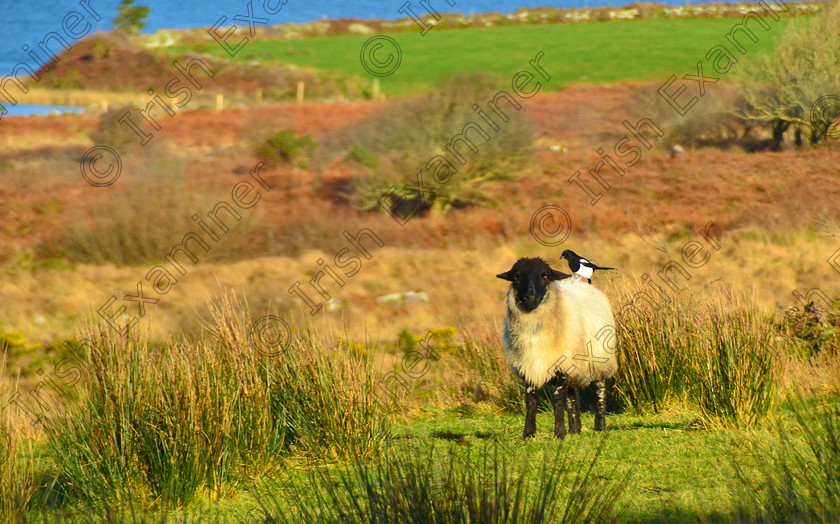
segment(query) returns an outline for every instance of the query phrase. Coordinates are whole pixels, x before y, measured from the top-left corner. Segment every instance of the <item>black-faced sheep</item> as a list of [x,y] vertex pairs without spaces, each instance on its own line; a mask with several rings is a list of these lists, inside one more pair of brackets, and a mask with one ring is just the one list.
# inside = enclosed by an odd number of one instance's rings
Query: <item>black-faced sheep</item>
[[524,438],[535,435],[538,390],[548,383],[555,388],[552,399],[555,417],[555,437],[565,438],[564,408],[569,412],[569,433],[580,433],[579,390],[596,381],[597,396],[595,430],[606,430],[606,380],[614,375],[617,369],[615,324],[610,304],[603,292],[581,280],[552,269],[546,262],[538,258],[522,258],[508,271],[496,277],[512,282],[506,294],[507,313],[503,338],[503,348],[513,371],[523,378],[526,384],[526,414]]

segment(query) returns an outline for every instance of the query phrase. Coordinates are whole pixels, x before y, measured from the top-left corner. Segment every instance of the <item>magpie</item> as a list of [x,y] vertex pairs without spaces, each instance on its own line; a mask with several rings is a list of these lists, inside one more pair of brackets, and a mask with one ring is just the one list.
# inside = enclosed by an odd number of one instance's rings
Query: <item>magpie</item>
[[591,277],[595,270],[614,270],[617,268],[607,267],[601,267],[594,264],[585,258],[581,257],[572,251],[570,250],[565,250],[561,255],[560,259],[565,259],[568,263],[570,269],[574,274],[586,279],[591,285]]

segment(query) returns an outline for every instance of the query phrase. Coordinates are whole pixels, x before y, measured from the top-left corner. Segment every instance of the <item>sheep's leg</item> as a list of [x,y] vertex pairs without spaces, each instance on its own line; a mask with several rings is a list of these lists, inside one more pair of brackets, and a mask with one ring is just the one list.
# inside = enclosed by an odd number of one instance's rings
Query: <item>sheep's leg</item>
[[566,434],[565,415],[565,410],[567,394],[566,388],[565,379],[559,377],[551,384],[556,386],[552,398],[555,420],[554,436],[558,438],[565,438]]
[[595,431],[602,431],[606,430],[606,380],[596,381],[596,390],[597,398],[595,420]]
[[531,386],[527,386],[525,396],[526,409],[525,426],[523,438],[533,437],[536,432],[536,418],[538,402],[538,389]]
[[576,388],[567,387],[567,401],[566,405],[569,419],[569,433],[574,434],[579,434],[581,431],[581,427],[579,405],[580,407],[579,390]]

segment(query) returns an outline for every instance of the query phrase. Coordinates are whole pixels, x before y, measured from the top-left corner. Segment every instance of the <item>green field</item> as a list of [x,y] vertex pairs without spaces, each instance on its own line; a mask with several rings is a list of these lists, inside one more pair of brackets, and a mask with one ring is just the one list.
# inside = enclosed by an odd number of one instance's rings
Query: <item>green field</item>
[[[746,441],[743,432],[723,429],[703,429],[692,426],[693,415],[688,412],[649,417],[628,414],[608,415],[610,431],[602,436],[593,432],[593,414],[583,413],[583,433],[560,442],[552,436],[553,415],[544,412],[538,416],[538,432],[536,438],[523,443],[520,436],[524,417],[518,415],[465,415],[453,410],[434,410],[408,423],[398,424],[393,428],[392,446],[368,466],[390,462],[419,464],[446,471],[448,457],[454,456],[460,465],[468,464],[480,471],[484,460],[496,456],[496,467],[505,466],[523,475],[531,491],[542,477],[542,466],[556,467],[566,475],[567,482],[586,472],[603,443],[602,449],[590,473],[596,490],[620,487],[620,493],[612,515],[620,522],[668,522],[687,521],[738,522],[740,513],[749,509],[750,503],[735,473],[736,461],[752,477],[759,473],[754,460],[743,447]],[[200,497],[186,508],[139,510],[133,516],[147,522],[220,520],[230,522],[280,521],[297,522],[302,501],[314,511],[313,494],[320,490],[321,497],[326,497],[323,486],[315,490],[317,479],[332,478],[334,486],[340,486],[339,471],[346,471],[348,463],[312,467],[290,461],[287,468],[249,482],[239,482],[235,490],[236,495],[214,500],[212,496]],[[50,520],[55,514],[52,509],[30,513],[30,518]],[[753,442],[771,446],[776,442],[762,430]],[[565,485],[559,489],[564,499],[573,486]],[[103,510],[91,508],[81,511],[91,516]],[[346,522],[361,522],[365,520],[348,518]],[[430,456],[437,457],[434,461],[423,460]],[[357,478],[355,488],[362,488]]]
[[[395,73],[382,79],[382,91],[394,95],[421,91],[442,77],[460,72],[485,71],[510,79],[517,71],[528,68],[528,62],[540,50],[546,54],[541,63],[551,77],[547,88],[557,90],[572,83],[611,83],[628,80],[654,80],[695,72],[697,63],[713,45],[726,43],[725,36],[739,20],[731,19],[694,19],[690,20],[647,20],[624,22],[599,22],[572,24],[514,26],[459,30],[433,30],[423,36],[418,32],[389,34],[402,48],[402,63]],[[371,77],[361,66],[360,50],[369,36],[353,35],[294,40],[250,42],[233,58],[238,61],[281,62],[323,70],[338,70],[365,77]],[[764,31],[754,22],[759,40],[754,45],[742,34],[748,54],[771,47],[790,20],[784,19],[771,23],[770,31]],[[220,45],[208,44],[174,46],[169,49],[176,53],[201,52],[224,58],[229,57]]]

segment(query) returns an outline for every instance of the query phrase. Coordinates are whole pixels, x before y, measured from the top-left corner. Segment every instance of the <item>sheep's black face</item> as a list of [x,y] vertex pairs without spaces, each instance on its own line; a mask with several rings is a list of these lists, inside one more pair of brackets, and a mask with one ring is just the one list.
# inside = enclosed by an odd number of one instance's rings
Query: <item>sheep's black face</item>
[[510,281],[514,289],[517,304],[526,311],[531,311],[537,308],[545,296],[549,284],[553,281],[562,279],[570,276],[553,269],[544,261],[539,258],[521,258],[514,265],[511,270],[496,276],[498,278]]

